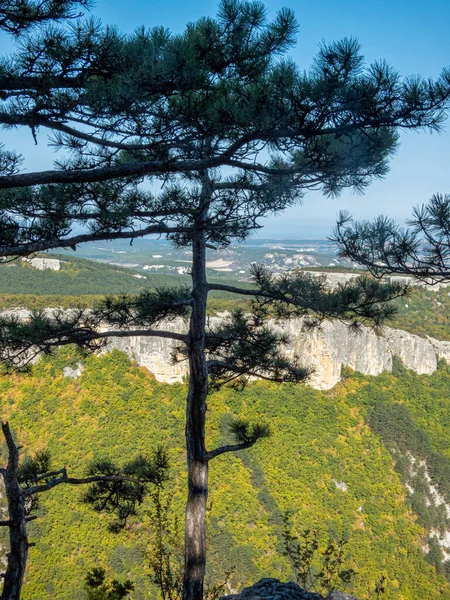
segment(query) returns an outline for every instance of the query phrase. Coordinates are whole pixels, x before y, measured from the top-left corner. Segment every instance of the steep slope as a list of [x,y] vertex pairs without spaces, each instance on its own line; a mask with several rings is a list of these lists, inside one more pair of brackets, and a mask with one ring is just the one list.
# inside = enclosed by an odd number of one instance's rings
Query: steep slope
[[[325,390],[333,388],[340,380],[342,367],[350,367],[356,371],[368,375],[378,375],[385,371],[391,371],[396,356],[409,368],[420,374],[431,374],[436,370],[440,357],[450,362],[450,343],[436,340],[432,338],[427,339],[399,330],[387,327],[378,332],[363,326],[355,330],[340,321],[324,321],[320,326],[312,328],[306,319],[292,319],[285,321],[272,321],[271,326],[281,333],[286,334],[289,341],[284,349],[289,356],[298,356],[302,364],[314,370],[308,382],[312,387]],[[165,339],[144,337],[130,337],[126,338],[110,338],[108,349],[117,348],[125,352],[143,366],[147,367],[155,376],[158,381],[172,383],[177,381],[181,382],[188,372],[188,366],[186,361],[174,364],[170,357],[176,344]],[[162,323],[160,328],[172,331],[186,332],[186,324],[181,318]],[[210,317],[208,323],[213,329],[220,324],[222,317]]]
[[[137,294],[145,289],[163,287],[190,286],[190,277],[185,274],[168,274],[128,268],[118,265],[95,261],[67,255],[45,254],[31,259],[0,263],[0,309],[20,308],[35,309],[54,308],[58,307],[71,308],[75,306],[92,307],[102,295]],[[239,304],[247,304],[247,299],[230,299],[229,294],[214,291],[211,295],[212,300],[211,311],[229,310]],[[213,282],[219,282],[223,279],[214,272],[209,279]],[[236,279],[228,277],[227,282],[234,284],[238,283]],[[246,283],[239,283],[244,287],[250,285]]]
[[[21,260],[0,264],[0,294],[27,294],[51,296],[74,296],[131,293],[137,293],[144,288],[149,286],[149,282],[145,274],[122,267],[69,256],[51,255],[43,255],[43,258],[30,259],[29,261]],[[174,285],[176,277],[156,275],[151,277],[155,285]],[[40,268],[41,261],[49,263],[46,268]],[[52,262],[56,263],[57,268],[52,268]]]
[[443,362],[434,376],[420,376],[397,363],[391,376],[386,373],[375,379],[367,380],[353,375],[354,396],[372,430],[378,434],[391,453],[397,470],[408,493],[408,501],[418,517],[418,521],[426,528],[429,537],[423,542],[430,562],[436,566],[439,572],[444,573],[450,578],[450,390],[449,382],[450,368]]
[[[422,546],[428,534],[418,522],[407,500],[407,492],[380,435],[369,428],[373,406],[385,388],[404,387],[404,379],[383,375],[378,378],[351,377],[330,392],[323,393],[304,386],[252,384],[242,393],[227,388],[209,398],[209,446],[227,440],[227,426],[232,414],[270,422],[274,434],[270,440],[240,455],[221,457],[212,464],[209,521],[210,572],[220,580],[227,568],[238,567],[232,579],[234,589],[253,582],[264,575],[287,579],[292,577],[282,553],[280,533],[283,512],[290,509],[297,530],[318,526],[324,535],[342,532],[350,537],[348,564],[358,570],[354,591],[363,599],[368,597],[382,573],[388,576],[386,600],[406,600],[450,598],[450,585],[426,562]],[[125,355],[117,351],[105,356],[82,359],[67,349],[55,357],[39,362],[32,375],[18,375],[0,380],[3,419],[9,417],[16,435],[28,452],[48,447],[56,465],[66,465],[72,474],[81,474],[86,461],[95,456],[114,456],[125,461],[138,451],[146,453],[158,442],[169,446],[173,464],[173,507],[181,516],[184,492],[183,429],[185,386],[158,384],[146,370],[131,364]],[[80,502],[80,490],[59,487],[44,497],[41,519],[30,525],[33,546],[23,600],[82,599],[81,582],[88,568],[95,564],[105,566],[110,573],[131,577],[138,584],[133,599],[156,598],[150,582],[146,555],[151,539],[146,503],[141,510],[140,523],[118,536],[106,532],[107,517],[99,517]],[[435,432],[434,416],[417,408],[417,427]],[[443,371],[433,376],[417,378],[450,390],[450,373]],[[76,365],[81,359],[86,367],[78,379],[63,376],[63,368]],[[449,414],[443,405],[441,417]],[[436,452],[444,452],[434,441]]]

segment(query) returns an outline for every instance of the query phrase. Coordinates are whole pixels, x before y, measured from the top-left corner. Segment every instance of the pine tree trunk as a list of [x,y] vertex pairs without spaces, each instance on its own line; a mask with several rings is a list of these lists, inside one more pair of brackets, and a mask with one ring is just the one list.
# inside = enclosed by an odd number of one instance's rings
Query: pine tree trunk
[[2,428],[8,447],[8,465],[2,472],[4,481],[6,494],[8,503],[10,550],[7,556],[7,567],[3,579],[3,587],[0,600],[20,600],[21,593],[27,560],[29,546],[26,525],[25,499],[20,489],[18,481],[19,452],[13,440],[11,432],[7,423],[3,423]]
[[208,374],[205,353],[205,335],[207,295],[205,234],[201,227],[201,221],[206,218],[208,208],[203,208],[193,241],[192,290],[193,305],[190,323],[189,360],[190,374],[186,418],[186,434],[188,481],[188,497],[186,509],[185,532],[185,567],[183,587],[183,600],[203,600],[203,584],[206,562],[206,507],[208,491],[208,462],[206,461],[205,430],[206,401],[208,389]]

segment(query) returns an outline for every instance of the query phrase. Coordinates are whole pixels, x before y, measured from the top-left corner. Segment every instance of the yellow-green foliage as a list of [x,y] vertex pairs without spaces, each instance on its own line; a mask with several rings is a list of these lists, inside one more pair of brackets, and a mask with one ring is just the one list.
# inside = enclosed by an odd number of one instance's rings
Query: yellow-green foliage
[[[366,423],[370,402],[365,390],[372,380],[354,376],[328,395],[303,386],[254,383],[241,393],[228,388],[208,398],[208,448],[228,441],[227,426],[232,416],[269,421],[274,435],[250,450],[216,459],[211,465],[208,556],[210,576],[220,578],[229,567],[235,566],[234,587],[252,583],[262,576],[293,577],[282,554],[281,533],[283,511],[288,509],[294,512],[293,523],[298,530],[319,525],[325,537],[334,532],[350,536],[348,566],[358,571],[354,593],[362,599],[369,597],[382,573],[388,576],[386,600],[432,600],[450,597],[450,585],[425,561],[420,542],[424,533],[405,501],[405,492],[388,451]],[[78,381],[63,376],[62,369],[80,358],[69,348],[50,359],[41,360],[32,374],[1,377],[2,417],[10,419],[16,437],[29,453],[46,447],[51,451],[55,468],[66,465],[71,475],[82,475],[84,464],[95,456],[115,457],[119,462],[162,443],[169,447],[173,465],[173,507],[182,516],[185,488],[185,456],[183,448],[185,386],[158,384],[146,370],[135,366],[118,350],[105,356],[82,359],[86,368]],[[113,535],[106,530],[107,516],[98,516],[80,502],[81,489],[61,486],[43,496],[41,519],[30,524],[32,546],[23,600],[83,600],[82,581],[87,571],[94,566],[106,567],[107,576],[128,577],[136,583],[135,600],[158,597],[148,578],[149,569],[144,556],[151,542],[145,503],[138,520],[129,531]],[[426,422],[426,413],[418,407],[417,419]],[[396,378],[380,376],[391,388]],[[347,491],[338,488],[335,482],[346,482]],[[450,376],[447,372],[445,384],[449,388]]]
[[416,287],[411,289],[411,293],[408,297],[400,299],[396,302],[399,311],[392,321],[389,325],[393,327],[400,328],[423,337],[431,336],[441,340],[450,340],[450,299],[448,287],[428,289],[421,287]]
[[[41,310],[49,307],[53,308],[72,309],[75,307],[86,308],[94,308],[106,296],[98,295],[82,295],[76,296],[53,294],[55,295],[11,294],[0,294],[0,311],[18,307],[33,310]],[[246,299],[239,299],[235,300],[225,299],[218,297],[212,297],[208,303],[208,314],[213,315],[232,311],[238,307],[248,308],[251,302]]]

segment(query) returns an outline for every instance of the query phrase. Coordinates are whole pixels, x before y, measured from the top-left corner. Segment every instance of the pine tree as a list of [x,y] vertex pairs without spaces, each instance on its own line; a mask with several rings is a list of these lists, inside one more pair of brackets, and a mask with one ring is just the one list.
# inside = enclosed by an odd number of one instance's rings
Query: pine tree
[[[356,325],[365,322],[379,324],[394,311],[388,301],[404,293],[402,285],[383,285],[368,277],[330,291],[322,280],[295,273],[276,277],[261,265],[253,267],[253,289],[209,283],[206,276],[206,250],[224,248],[234,239],[242,240],[260,226],[260,219],[300,202],[305,190],[318,189],[330,196],[350,187],[362,192],[371,181],[386,174],[389,159],[397,145],[399,129],[440,129],[450,97],[450,72],[446,71],[436,82],[418,79],[404,80],[384,62],[366,67],[357,42],[351,39],[322,47],[310,71],[304,72],[284,55],[294,40],[297,27],[293,13],[284,9],[269,23],[261,3],[222,0],[217,17],[201,19],[176,36],[162,28],[141,29],[126,37],[93,21],[40,29],[25,36],[20,51],[3,65],[2,124],[48,130],[63,156],[53,170],[34,173],[20,172],[20,157],[9,149],[2,152],[0,184],[0,256],[15,257],[57,247],[75,248],[84,242],[161,235],[192,251],[191,288],[149,290],[135,297],[106,298],[94,311],[73,310],[67,313],[33,313],[27,322],[3,316],[0,321],[0,354],[4,363],[22,367],[38,354],[71,342],[93,351],[110,336],[159,336],[178,342],[177,355],[189,361],[189,385],[186,409],[186,437],[188,484],[185,532],[184,600],[201,600],[206,559],[205,521],[209,462],[219,455],[249,447],[270,432],[267,424],[236,420],[232,425],[233,443],[207,450],[205,440],[206,403],[208,392],[226,383],[243,384],[251,376],[278,381],[304,381],[308,374],[297,359],[289,360],[281,350],[286,338],[272,330],[267,318],[311,317],[316,323],[325,318],[338,318]],[[216,329],[208,327],[206,316],[208,294],[215,289],[253,298],[251,315],[237,310]],[[161,324],[178,316],[189,320],[184,331],[163,330]]]
[[[27,531],[27,523],[37,518],[35,512],[39,505],[40,495],[60,485],[89,486],[83,500],[99,512],[107,511],[116,517],[110,524],[111,531],[117,531],[123,528],[130,517],[136,514],[137,507],[149,491],[149,487],[160,489],[168,479],[168,460],[165,450],[157,447],[150,458],[139,455],[121,467],[107,459],[96,459],[88,467],[86,476],[81,478],[69,476],[66,466],[60,469],[52,469],[50,453],[46,450],[20,460],[20,448],[16,445],[9,423],[2,423],[2,432],[6,443],[7,453],[6,467],[0,468],[8,504],[8,519],[0,521],[0,527],[7,527],[9,531],[9,549],[5,571],[2,575],[3,585],[0,600],[20,600],[30,544]],[[113,580],[111,596],[106,594],[108,586],[104,585],[104,573],[101,569],[93,570],[99,577],[87,577],[91,584],[91,596],[97,598],[121,598],[126,596],[133,587],[129,580],[123,584]]]
[[[130,520],[135,518],[139,507],[147,497],[151,500],[152,508],[151,515],[153,544],[149,557],[152,570],[151,580],[159,589],[163,598],[171,600],[181,598],[183,582],[182,555],[182,538],[178,518],[171,514],[170,501],[172,493],[168,485],[170,478],[170,465],[165,448],[157,447],[150,456],[138,455],[121,466],[108,458],[96,458],[86,465],[83,477],[70,476],[67,467],[55,469],[52,464],[52,457],[48,450],[41,450],[32,455],[21,456],[21,446],[17,446],[8,422],[1,426],[5,444],[5,465],[0,470],[8,503],[8,518],[0,521],[0,526],[9,529],[9,548],[0,596],[0,600],[20,600],[28,558],[29,547],[35,544],[29,542],[27,527],[29,522],[43,516],[36,514],[41,507],[41,496],[61,485],[87,487],[81,499],[99,513],[107,513],[112,517],[108,524],[109,531],[116,533],[128,526]],[[116,579],[107,580],[105,570],[101,567],[95,567],[87,573],[84,586],[88,598],[94,600],[128,598],[135,584],[129,579],[121,582]],[[224,582],[206,587],[205,596],[211,600],[223,595],[230,573],[226,573]]]

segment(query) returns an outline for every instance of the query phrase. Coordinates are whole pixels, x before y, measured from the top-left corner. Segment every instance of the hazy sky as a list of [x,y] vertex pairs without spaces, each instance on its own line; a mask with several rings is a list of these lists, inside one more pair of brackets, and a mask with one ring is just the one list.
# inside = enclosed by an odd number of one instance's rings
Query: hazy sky
[[[444,66],[450,66],[450,2],[446,0],[389,0],[323,0],[316,2],[300,2],[296,0],[267,0],[265,4],[272,16],[278,8],[286,6],[294,10],[300,25],[298,41],[291,54],[301,68],[308,68],[321,41],[330,42],[346,36],[356,36],[361,42],[367,62],[384,58],[403,75],[421,75],[425,77],[437,77]],[[349,191],[345,191],[340,198],[332,200],[324,198],[318,193],[307,193],[303,206],[288,210],[282,216],[268,220],[259,235],[266,237],[326,237],[333,226],[337,212],[343,208],[349,209],[358,219],[370,218],[381,213],[390,215],[401,221],[408,217],[412,206],[425,202],[435,192],[450,193],[450,120],[444,134],[414,133],[403,133],[399,150],[391,163],[391,171],[384,180],[373,183],[363,196],[355,196]],[[152,26],[163,25],[179,33],[186,23],[216,12],[216,3],[210,0],[191,2],[184,0],[98,0],[92,12],[107,23],[114,23],[123,31],[131,32],[139,25]],[[49,167],[49,155],[43,150],[43,143],[27,153],[28,169]],[[20,150],[19,145],[26,132],[15,133],[15,146]]]

